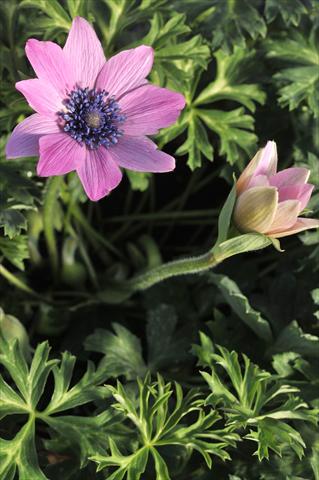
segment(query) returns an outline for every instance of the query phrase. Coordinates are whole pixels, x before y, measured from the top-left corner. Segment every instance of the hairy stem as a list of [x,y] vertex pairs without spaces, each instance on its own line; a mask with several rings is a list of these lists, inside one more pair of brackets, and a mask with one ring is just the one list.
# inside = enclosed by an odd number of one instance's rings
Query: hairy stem
[[159,282],[175,276],[198,273],[211,269],[219,263],[212,251],[210,251],[198,257],[192,257],[170,262],[159,266],[149,270],[144,273],[132,278],[128,283],[128,285],[131,291],[135,292],[147,289]]

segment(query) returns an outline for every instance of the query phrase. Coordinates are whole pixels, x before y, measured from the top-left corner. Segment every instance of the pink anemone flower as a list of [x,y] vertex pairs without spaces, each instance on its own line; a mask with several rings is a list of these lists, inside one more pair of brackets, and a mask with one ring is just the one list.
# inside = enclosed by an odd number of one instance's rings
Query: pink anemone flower
[[152,67],[155,51],[149,46],[142,46],[121,52],[106,61],[101,44],[89,23],[81,17],[75,17],[64,48],[52,42],[29,39],[26,45],[26,54],[38,78],[16,82],[16,87],[25,97],[29,104],[36,112],[16,126],[7,144],[6,153],[8,158],[27,156],[39,156],[37,171],[39,176],[54,176],[76,171],[89,198],[96,201],[102,198],[118,185],[122,177],[120,167],[141,172],[167,172],[175,169],[175,158],[158,150],[156,145],[146,136],[156,134],[160,128],[167,127],[175,122],[185,104],[183,95],[148,83],[146,79]]
[[277,173],[277,150],[275,141],[268,141],[264,149],[259,150],[240,176],[237,183],[237,199],[233,215],[234,223],[241,232],[258,232],[274,238],[284,237],[305,230],[319,227],[319,220],[308,218],[299,217],[300,213],[304,210],[308,203],[314,186],[307,183],[310,173],[307,168],[288,168]]

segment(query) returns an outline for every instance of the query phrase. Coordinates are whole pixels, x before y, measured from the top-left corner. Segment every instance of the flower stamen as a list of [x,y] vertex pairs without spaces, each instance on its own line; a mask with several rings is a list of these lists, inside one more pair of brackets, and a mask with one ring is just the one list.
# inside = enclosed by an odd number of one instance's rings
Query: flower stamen
[[91,149],[96,149],[100,146],[108,148],[118,142],[118,138],[122,136],[123,132],[119,127],[126,119],[125,115],[121,114],[119,103],[104,90],[98,91],[94,89],[82,88],[77,88],[70,93],[64,103],[66,110],[57,114],[65,121],[61,128],[79,143],[87,145]]

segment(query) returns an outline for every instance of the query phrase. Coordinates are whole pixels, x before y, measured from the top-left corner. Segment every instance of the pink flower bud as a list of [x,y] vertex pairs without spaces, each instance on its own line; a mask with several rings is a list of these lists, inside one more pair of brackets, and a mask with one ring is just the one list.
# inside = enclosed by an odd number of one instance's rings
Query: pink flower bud
[[242,173],[237,182],[237,199],[233,216],[234,223],[241,232],[258,232],[274,238],[288,236],[312,228],[319,228],[319,220],[308,218],[298,217],[308,204],[314,186],[307,183],[310,173],[309,169],[293,167],[277,172],[277,150],[275,141],[268,141],[265,147],[258,152]]

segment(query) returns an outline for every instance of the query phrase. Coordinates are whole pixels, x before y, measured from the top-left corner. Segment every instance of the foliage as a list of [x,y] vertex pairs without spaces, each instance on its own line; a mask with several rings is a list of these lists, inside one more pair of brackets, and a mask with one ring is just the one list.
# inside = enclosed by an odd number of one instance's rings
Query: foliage
[[[231,221],[236,191],[230,188],[254,152],[269,139],[277,141],[280,169],[294,165],[311,169],[310,181],[316,186],[310,205],[313,218],[319,215],[319,129],[318,3],[314,0],[93,0],[3,0],[0,4],[0,276],[0,480],[106,480],[188,480],[275,480],[319,479],[318,418],[319,314],[318,274],[319,268],[319,235],[316,230],[282,240],[280,252],[270,248],[254,251],[270,242],[265,236],[251,233],[237,238]],[[12,129],[32,111],[15,87],[15,83],[34,75],[23,48],[28,37],[64,43],[73,18],[79,14],[92,22],[107,56],[142,44],[151,45],[156,52],[150,82],[185,94],[186,106],[176,124],[160,131],[154,140],[163,151],[176,157],[177,169],[170,174],[156,175],[128,171],[122,184],[99,204],[89,203],[75,174],[48,180],[35,176],[36,157],[7,161],[4,148]],[[196,255],[208,250],[218,258],[237,249],[247,253],[229,259],[212,273],[175,278],[130,297],[125,288],[130,278],[175,257]]]

